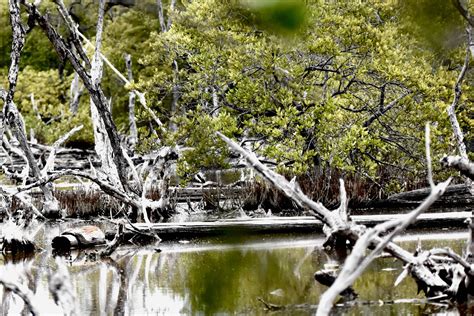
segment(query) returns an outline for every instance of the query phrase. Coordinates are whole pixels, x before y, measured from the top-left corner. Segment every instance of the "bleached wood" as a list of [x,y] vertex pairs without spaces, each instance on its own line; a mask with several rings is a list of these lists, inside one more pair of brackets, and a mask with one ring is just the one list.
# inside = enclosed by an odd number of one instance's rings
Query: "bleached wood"
[[[132,90],[129,93],[129,120],[130,134],[130,138],[131,148],[134,149],[136,144],[138,140],[138,135],[136,122],[135,117],[135,94]],[[125,62],[127,70],[128,75],[128,79],[131,83],[133,81],[132,64],[132,60],[130,55],[129,54],[125,54],[124,59],[125,57]]]
[[[153,119],[157,126],[161,128],[163,124],[159,118],[156,115],[147,105],[145,94],[137,90],[131,90],[137,95],[139,102],[150,115]],[[122,81],[124,84],[128,84],[130,85],[131,83],[113,64],[107,59],[105,55],[101,54],[100,55],[103,60],[111,69]],[[91,46],[91,48],[95,49],[95,47],[83,34],[78,31],[77,34],[85,41],[88,46]]]
[[163,9],[162,0],[157,0],[157,1],[158,19],[160,24],[161,32],[163,33],[167,31],[167,29],[164,18]]
[[[4,115],[18,142],[28,162],[28,165],[32,172],[34,179],[41,179],[41,173],[35,158],[28,143],[23,120],[13,100],[18,77],[20,56],[25,40],[25,31],[21,23],[20,13],[20,9],[17,1],[9,0],[10,19],[12,27],[12,45],[11,60],[8,77],[9,81],[9,88],[4,99]],[[57,216],[59,213],[59,204],[53,195],[50,182],[41,186],[44,195],[43,214],[50,216]]]
[[289,197],[299,206],[309,211],[315,217],[319,218],[333,230],[344,229],[348,228],[348,224],[342,220],[339,216],[330,211],[319,202],[315,202],[308,198],[301,190],[299,186],[291,185],[289,181],[282,176],[273,171],[261,163],[256,156],[252,152],[248,152],[235,142],[219,132],[216,132],[218,136],[222,139],[235,151],[242,155],[246,159],[250,166],[263,176],[268,181],[277,188],[284,192]]
[[[95,150],[102,164],[101,169],[107,176],[110,182],[117,186],[122,188],[122,184],[120,180],[119,172],[112,158],[113,156],[113,152],[107,133],[105,124],[99,113],[99,108],[92,98],[90,100],[91,116],[94,134],[94,144]],[[98,90],[102,77],[103,62],[102,60],[100,51],[101,47],[105,4],[105,0],[99,0],[99,12],[97,22],[96,41],[94,55],[91,64],[91,77],[92,85]],[[108,109],[110,112],[110,104]]]
[[463,65],[453,88],[454,92],[453,100],[451,104],[448,108],[448,114],[456,141],[459,153],[463,158],[467,159],[466,147],[464,143],[464,136],[457,119],[456,112],[455,112],[461,97],[462,93],[462,86],[469,64],[471,54],[470,50],[471,36],[471,30],[469,27],[467,30],[467,43],[468,43],[466,51]]
[[[431,186],[431,191],[428,197],[413,211],[399,219],[392,220],[378,225],[371,229],[368,229],[357,241],[351,253],[347,258],[338,276],[335,281],[331,286],[322,296],[318,307],[317,314],[321,316],[328,315],[332,308],[333,303],[338,295],[352,284],[365,270],[371,263],[387,246],[393,239],[398,234],[405,230],[410,224],[414,223],[419,215],[429,209],[429,207],[443,195],[451,180],[450,178],[436,186],[432,178],[431,167],[430,140],[430,132],[429,123],[427,123],[425,136],[426,152],[426,159],[428,166],[428,181]],[[421,265],[415,266],[417,261],[407,262],[411,264],[419,271],[415,272],[417,277],[426,284],[428,284],[433,288],[445,289],[448,285],[438,276],[433,274],[425,267]],[[375,244],[375,249],[366,255],[365,253],[368,248]],[[384,237],[378,237],[392,229],[394,229]]]
[[74,134],[83,128],[83,125],[79,125],[71,130],[67,133],[58,139],[53,145],[52,150],[51,150],[47,159],[46,163],[41,172],[42,177],[45,177],[48,173],[54,169],[54,165],[57,151],[60,146],[68,139]]
[[441,159],[441,163],[443,166],[453,168],[459,171],[464,175],[472,180],[474,180],[474,163],[467,159],[460,156],[446,156]]

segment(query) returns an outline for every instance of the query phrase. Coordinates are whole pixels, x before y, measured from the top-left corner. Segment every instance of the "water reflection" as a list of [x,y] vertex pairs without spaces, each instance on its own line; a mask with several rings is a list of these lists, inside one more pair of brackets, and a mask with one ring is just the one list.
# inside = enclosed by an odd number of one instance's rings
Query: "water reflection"
[[[332,256],[319,249],[323,238],[288,236],[261,236],[245,238],[225,238],[194,241],[187,243],[166,243],[159,245],[161,253],[153,247],[143,248],[120,248],[111,259],[97,260],[92,252],[74,252],[61,255],[67,260],[79,315],[96,314],[106,315],[135,314],[171,315],[182,314],[268,314],[258,297],[269,303],[286,306],[285,310],[275,311],[270,314],[310,315],[314,313],[316,304],[325,288],[314,281],[313,276],[314,272],[325,267],[337,265],[338,257]],[[361,302],[373,301],[371,304],[336,308],[334,313],[342,315],[378,314],[391,315],[408,314],[415,315],[448,311],[448,307],[421,303],[389,304],[391,300],[416,297],[423,298],[423,294],[417,294],[416,284],[408,277],[397,288],[393,287],[394,281],[402,270],[402,265],[392,258],[380,258],[353,284]],[[50,314],[61,312],[49,295],[47,274],[48,268],[54,269],[56,263],[50,252],[44,251],[31,258],[16,258],[0,257],[0,275],[14,275],[31,289],[40,301],[43,313]],[[24,308],[22,301],[0,287],[1,309],[3,314],[15,315],[21,313]],[[419,235],[426,240],[422,244],[427,248],[434,246],[449,246],[460,252],[464,242],[462,239],[429,240],[432,235]],[[417,246],[417,237],[405,238],[403,246],[413,249]],[[454,233],[443,233],[443,237],[450,237]],[[44,235],[47,245],[50,233]],[[466,237],[462,232],[457,238]],[[458,310],[449,309],[457,314]]]

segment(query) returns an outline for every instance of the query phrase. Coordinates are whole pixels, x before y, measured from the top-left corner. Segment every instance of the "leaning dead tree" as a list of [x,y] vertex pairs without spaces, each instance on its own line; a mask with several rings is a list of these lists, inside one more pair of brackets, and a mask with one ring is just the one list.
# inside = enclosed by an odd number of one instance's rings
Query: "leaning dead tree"
[[[146,157],[130,157],[127,148],[118,132],[111,114],[111,101],[107,99],[101,87],[102,67],[103,60],[117,72],[126,84],[128,80],[100,53],[105,5],[105,0],[99,1],[99,10],[95,45],[91,44],[79,31],[66,9],[62,0],[54,0],[66,26],[71,34],[69,43],[59,35],[46,16],[42,14],[36,5],[23,0],[9,0],[9,8],[13,34],[12,48],[8,90],[0,89],[0,95],[4,103],[4,116],[0,140],[4,139],[2,146],[8,148],[7,153],[9,159],[15,156],[21,158],[25,166],[21,172],[22,184],[12,189],[3,188],[1,192],[5,200],[19,199],[30,207],[37,216],[44,217],[61,216],[58,203],[53,194],[53,181],[66,176],[85,178],[97,184],[101,190],[124,203],[140,214],[145,222],[150,222],[149,212],[155,212],[158,219],[162,218],[162,211],[169,208],[168,188],[170,175],[169,171],[170,165],[177,157],[176,149],[165,147],[157,152]],[[56,153],[62,143],[78,129],[74,129],[59,139],[49,152],[48,160],[40,170],[27,138],[23,120],[13,101],[19,67],[20,58],[26,35],[34,27],[39,27],[50,41],[60,58],[69,61],[76,75],[71,90],[71,107],[77,106],[80,95],[78,79],[82,80],[82,85],[89,94],[94,130],[95,148],[99,161],[99,166],[91,165],[91,172],[73,169],[54,170]],[[36,209],[28,194],[34,189],[40,187],[44,197],[41,210]],[[160,193],[160,200],[149,200],[148,193],[158,177]],[[144,95],[132,89],[131,96],[137,96],[140,104],[149,112]],[[85,45],[93,45],[94,53],[91,61],[86,54]],[[158,126],[162,128],[161,122],[153,113],[152,117]],[[23,19],[29,22],[27,26],[22,24],[22,13],[29,15]],[[131,71],[129,67],[129,79],[132,79]],[[24,7],[25,11],[20,11],[20,5]],[[136,138],[135,131],[132,137]]]
[[[404,274],[410,274],[415,280],[420,288],[428,298],[462,300],[467,300],[467,293],[474,292],[470,285],[472,274],[471,266],[467,261],[467,254],[464,258],[449,250],[434,250],[413,254],[393,243],[392,239],[415,221],[418,215],[425,211],[443,194],[450,183],[450,179],[435,185],[432,179],[429,134],[429,126],[427,125],[426,153],[428,169],[428,179],[431,187],[431,191],[427,198],[414,210],[402,218],[384,223],[370,229],[354,222],[347,216],[348,202],[343,180],[340,180],[340,206],[335,210],[329,210],[319,202],[314,202],[304,194],[297,183],[286,179],[261,163],[253,153],[244,149],[235,142],[218,132],[218,136],[222,139],[235,151],[245,158],[249,165],[259,173],[262,177],[287,195],[294,203],[322,221],[325,225],[324,231],[327,237],[324,246],[334,249],[341,249],[352,248],[352,253],[346,260],[344,266],[337,277],[323,277],[329,272],[325,271],[317,272],[316,280],[329,280],[326,285],[332,285],[328,291],[322,296],[318,310],[318,315],[328,315],[335,299],[340,293],[349,292],[350,287],[355,280],[373,260],[376,256],[385,251],[405,264]],[[365,253],[367,249],[372,249],[369,253]]]
[[468,23],[466,30],[467,37],[466,44],[466,49],[464,61],[460,72],[454,86],[454,95],[453,100],[447,111],[452,128],[460,158],[454,157],[444,157],[442,163],[446,166],[455,168],[461,171],[463,175],[467,176],[466,184],[469,188],[472,195],[474,195],[474,183],[471,176],[470,178],[468,174],[465,174],[466,168],[466,160],[468,163],[468,158],[466,148],[464,141],[464,135],[457,118],[456,113],[456,108],[459,104],[462,93],[462,85],[468,69],[471,57],[474,56],[474,40],[472,34],[472,21],[468,11],[460,1],[453,1],[455,6],[467,21]]
[[[31,172],[33,179],[38,180],[41,178],[41,172],[29,146],[27,139],[25,127],[22,117],[14,102],[15,91],[18,77],[20,58],[21,52],[24,46],[26,33],[32,30],[24,26],[21,21],[20,14],[20,9],[16,1],[9,1],[10,18],[12,29],[12,50],[10,55],[11,59],[8,75],[9,86],[7,91],[4,90],[0,93],[4,102],[2,125],[0,132],[2,139],[6,128],[8,128],[18,143],[26,163],[28,167],[24,173]],[[40,187],[44,195],[44,200],[42,213],[47,216],[56,217],[59,215],[59,204],[53,195],[51,183],[43,183]]]

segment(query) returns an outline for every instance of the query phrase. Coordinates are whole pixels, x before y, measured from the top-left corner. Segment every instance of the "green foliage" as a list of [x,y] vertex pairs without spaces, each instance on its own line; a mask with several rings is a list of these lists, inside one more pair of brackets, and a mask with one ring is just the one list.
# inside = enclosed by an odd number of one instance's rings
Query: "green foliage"
[[[127,77],[127,71],[125,65],[124,54],[130,54],[132,59],[132,72],[135,79],[140,77],[143,68],[138,62],[138,60],[146,48],[146,41],[149,37],[150,33],[158,29],[158,22],[156,16],[156,12],[148,12],[146,4],[151,4],[151,1],[140,1],[140,5],[128,10],[118,8],[112,13],[116,15],[114,19],[106,21],[103,36],[103,52],[112,63]],[[124,87],[124,83],[118,78],[116,74],[105,66],[102,86],[107,95],[113,99],[113,112],[115,121],[119,129],[124,132],[128,132],[128,105],[129,91]]]
[[[169,128],[167,133],[155,131],[148,113],[137,104],[136,115],[140,136],[139,151],[149,151],[159,144],[180,145],[186,149],[178,168],[181,175],[190,175],[199,169],[225,166],[230,151],[215,135],[215,130],[244,141],[260,154],[277,162],[279,171],[300,175],[323,166],[369,178],[391,191],[403,188],[404,183],[424,180],[424,124],[433,121],[433,162],[440,155],[456,151],[446,111],[453,98],[453,87],[464,57],[464,22],[450,2],[440,1],[357,1],[207,0],[178,2],[174,12],[169,11],[169,1],[163,1],[165,16],[173,21],[168,32],[160,32],[155,0],[144,0],[129,8],[115,6],[107,11],[104,32],[103,52],[122,73],[126,74],[123,54],[128,53],[132,55],[134,82],[126,88],[116,74],[105,67],[102,85],[107,96],[112,98],[114,118],[123,134],[128,132],[128,89],[137,88],[146,93],[148,104]],[[87,96],[83,97],[79,112],[75,117],[67,110],[70,69],[66,67],[63,80],[57,73],[59,62],[44,34],[38,29],[28,34],[22,62],[22,70],[16,99],[29,127],[34,127],[41,141],[51,142],[78,122],[89,125]],[[66,2],[84,34],[93,40],[97,13],[96,2]],[[458,111],[461,124],[468,138],[472,137],[472,73],[467,73]],[[9,65],[10,29],[3,27],[0,31],[0,70]],[[41,5],[57,23],[64,37],[69,36],[50,1]],[[8,26],[7,0],[0,0],[0,22]],[[76,137],[76,141],[90,143],[92,139],[90,127]],[[38,101],[41,119],[32,110],[30,98],[32,92]]]
[[[79,108],[78,114],[74,115],[69,111],[68,98],[69,81],[73,78],[68,76],[67,80],[60,80],[57,70],[40,71],[28,66],[19,73],[18,83],[15,98],[18,108],[24,118],[27,130],[33,129],[39,142],[44,143],[51,144],[74,127],[82,124],[84,127],[81,132],[73,135],[68,141],[89,145],[93,142],[92,125],[90,119],[88,104],[88,98],[83,97],[83,103]],[[38,113],[34,110],[31,100],[31,94],[33,94],[37,105]]]
[[282,0],[261,0],[259,1],[245,0],[240,1],[240,6],[247,9],[248,13],[244,15],[252,23],[261,28],[268,30],[268,31],[283,34],[292,34],[302,28],[305,24],[308,12],[308,9],[304,1],[300,0],[294,0],[290,1]]
[[[58,68],[59,64],[59,59],[48,39],[40,29],[36,26],[26,37],[25,46],[21,58],[21,67],[30,66],[40,70],[46,70],[52,68]],[[0,0],[0,25],[2,26],[0,29],[0,68],[9,66],[10,60],[11,42],[12,44],[8,4],[8,0]],[[46,7],[51,7],[49,3]]]
[[[180,137],[171,139],[192,148],[186,158],[186,171],[209,164],[203,146],[215,138],[209,131],[222,117],[226,120],[221,130],[230,135],[258,140],[253,146],[261,154],[278,162],[280,170],[300,174],[312,168],[321,161],[335,168],[385,181],[389,185],[423,178],[425,173],[423,140],[425,121],[435,122],[433,152],[440,155],[450,150],[451,131],[445,110],[452,100],[452,88],[459,70],[441,65],[433,52],[419,44],[419,37],[405,33],[412,22],[399,16],[406,9],[397,2],[371,1],[367,3],[351,2],[347,3],[311,1],[305,3],[307,13],[293,38],[278,35],[259,22],[257,11],[271,20],[273,7],[281,5],[279,1],[265,1],[257,5],[236,9],[236,4],[213,0],[188,3],[185,9],[174,17],[174,23],[169,33],[152,33],[147,51],[141,60],[146,70],[142,75],[139,87],[148,92],[148,97],[165,119],[174,115]],[[170,97],[175,86],[180,88],[179,108],[174,112],[170,107]],[[449,52],[454,64],[459,64],[463,58],[462,48],[458,48]],[[472,92],[470,87],[465,86],[466,95]],[[178,71],[172,66],[175,60],[178,65]]]
[[215,131],[221,131],[228,135],[236,134],[238,131],[235,120],[227,113],[221,113],[214,117],[207,115],[201,115],[199,111],[194,112],[190,112],[188,116],[179,118],[180,122],[178,122],[181,127],[171,140],[172,143],[176,143],[183,144],[185,147],[192,146],[192,150],[186,150],[180,158],[178,166],[178,174],[184,178],[198,171],[197,167],[204,168],[216,168],[226,166],[226,162],[229,156],[229,151],[221,139],[216,136]]
[[400,2],[400,7],[401,11],[400,18],[407,24],[405,30],[410,33],[416,36],[420,42],[427,44],[430,48],[441,54],[445,53],[450,50],[459,46],[463,41],[463,32],[465,28],[465,23],[462,17],[451,1],[439,0],[405,0]]

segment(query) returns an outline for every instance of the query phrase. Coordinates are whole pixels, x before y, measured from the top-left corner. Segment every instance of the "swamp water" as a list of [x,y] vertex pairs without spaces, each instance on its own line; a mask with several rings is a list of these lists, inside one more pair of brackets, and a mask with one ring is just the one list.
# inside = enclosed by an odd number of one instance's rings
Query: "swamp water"
[[[327,288],[313,280],[313,273],[319,269],[333,267],[337,260],[320,249],[323,240],[322,236],[306,235],[274,235],[272,236],[229,237],[173,242],[164,242],[154,246],[119,248],[111,260],[97,261],[84,251],[71,253],[64,257],[69,269],[79,315],[177,315],[181,314],[192,315],[231,314],[254,315],[313,315],[320,296]],[[397,287],[393,286],[395,280],[402,271],[402,264],[392,258],[378,258],[355,283],[354,288],[359,295],[358,301],[366,303],[355,306],[338,306],[333,311],[336,315],[421,315],[435,313],[455,315],[464,314],[468,310],[441,304],[407,301],[402,299],[424,298],[423,294],[418,294],[415,282],[409,276]],[[50,250],[50,240],[68,225],[62,224],[58,226],[42,227],[37,236],[46,250],[31,258],[13,260],[0,255],[0,274],[21,276],[24,281],[35,292],[41,303],[42,312],[46,315],[61,314],[60,310],[55,304],[48,291],[48,268],[55,269],[55,261]],[[424,248],[448,246],[457,251],[461,250],[467,237],[467,232],[440,231],[410,233],[399,239],[399,244],[413,251],[419,238]],[[14,295],[6,295],[0,285],[0,315],[19,315],[24,308],[22,300]],[[286,306],[280,311],[267,311],[259,298],[269,303]]]

